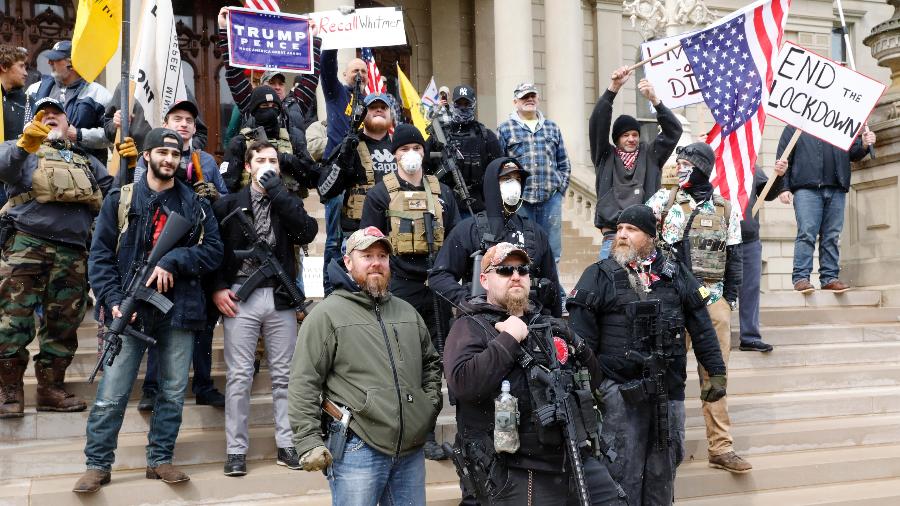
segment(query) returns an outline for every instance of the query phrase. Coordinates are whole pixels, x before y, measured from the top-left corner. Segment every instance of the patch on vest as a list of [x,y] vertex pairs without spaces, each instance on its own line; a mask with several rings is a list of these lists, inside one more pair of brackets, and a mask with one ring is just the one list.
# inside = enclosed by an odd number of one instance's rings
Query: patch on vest
[[700,295],[704,300],[710,297],[711,293],[709,289],[705,286],[701,285],[698,289],[698,291]]
[[561,365],[567,362],[569,354],[568,347],[566,343],[562,338],[554,336],[553,338],[554,344],[556,351],[557,358]]

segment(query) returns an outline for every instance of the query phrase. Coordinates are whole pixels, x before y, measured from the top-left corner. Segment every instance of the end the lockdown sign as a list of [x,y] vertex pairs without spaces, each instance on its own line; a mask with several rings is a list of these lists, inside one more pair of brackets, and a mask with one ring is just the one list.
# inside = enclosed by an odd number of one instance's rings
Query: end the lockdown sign
[[774,67],[775,73],[766,112],[782,121],[846,151],[852,144],[872,110],[886,88],[884,84],[787,41],[782,47]]
[[228,35],[230,62],[235,67],[263,70],[277,70],[296,73],[313,73],[313,50],[308,17],[304,16],[239,8],[230,8],[228,18]]

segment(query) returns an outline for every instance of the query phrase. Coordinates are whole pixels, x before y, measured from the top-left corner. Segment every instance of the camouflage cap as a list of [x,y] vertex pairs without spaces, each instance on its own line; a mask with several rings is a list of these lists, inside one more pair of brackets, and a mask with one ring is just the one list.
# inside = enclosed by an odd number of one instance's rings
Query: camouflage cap
[[346,242],[346,254],[348,255],[355,250],[366,250],[377,242],[382,242],[385,246],[389,254],[394,253],[390,242],[378,228],[370,225],[369,227],[355,231]]
[[519,257],[526,265],[532,263],[526,251],[508,242],[501,242],[489,248],[483,257],[481,265],[483,273],[488,271],[489,268],[499,265],[508,257],[514,255]]

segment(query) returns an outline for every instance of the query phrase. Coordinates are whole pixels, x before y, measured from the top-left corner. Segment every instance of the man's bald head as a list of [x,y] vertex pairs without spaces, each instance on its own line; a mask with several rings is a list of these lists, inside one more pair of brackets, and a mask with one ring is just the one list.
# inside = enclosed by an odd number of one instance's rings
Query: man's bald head
[[355,79],[357,74],[359,75],[362,81],[362,85],[365,87],[367,83],[367,70],[365,62],[361,59],[355,58],[348,62],[345,70],[343,74],[345,82],[348,86],[353,86],[355,83]]

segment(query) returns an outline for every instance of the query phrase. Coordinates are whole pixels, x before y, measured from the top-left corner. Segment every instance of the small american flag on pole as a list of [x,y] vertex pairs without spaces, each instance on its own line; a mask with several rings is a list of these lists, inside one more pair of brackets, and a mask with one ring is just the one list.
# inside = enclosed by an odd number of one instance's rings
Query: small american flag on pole
[[790,0],[759,0],[702,31],[693,33],[682,39],[682,46],[687,55],[704,98],[716,122],[706,141],[716,153],[716,163],[711,179],[713,186],[718,188],[722,196],[744,212],[752,186],[754,168],[759,151],[766,118],[765,106],[768,100],[773,78],[773,69],[783,37]]
[[245,0],[245,4],[247,8],[265,11],[269,11],[280,12],[280,8],[277,0]]
[[367,69],[367,77],[366,94],[375,93],[386,93],[387,89],[384,78],[382,77],[376,64],[374,54],[371,48],[365,47],[361,49],[362,60],[365,61]]

